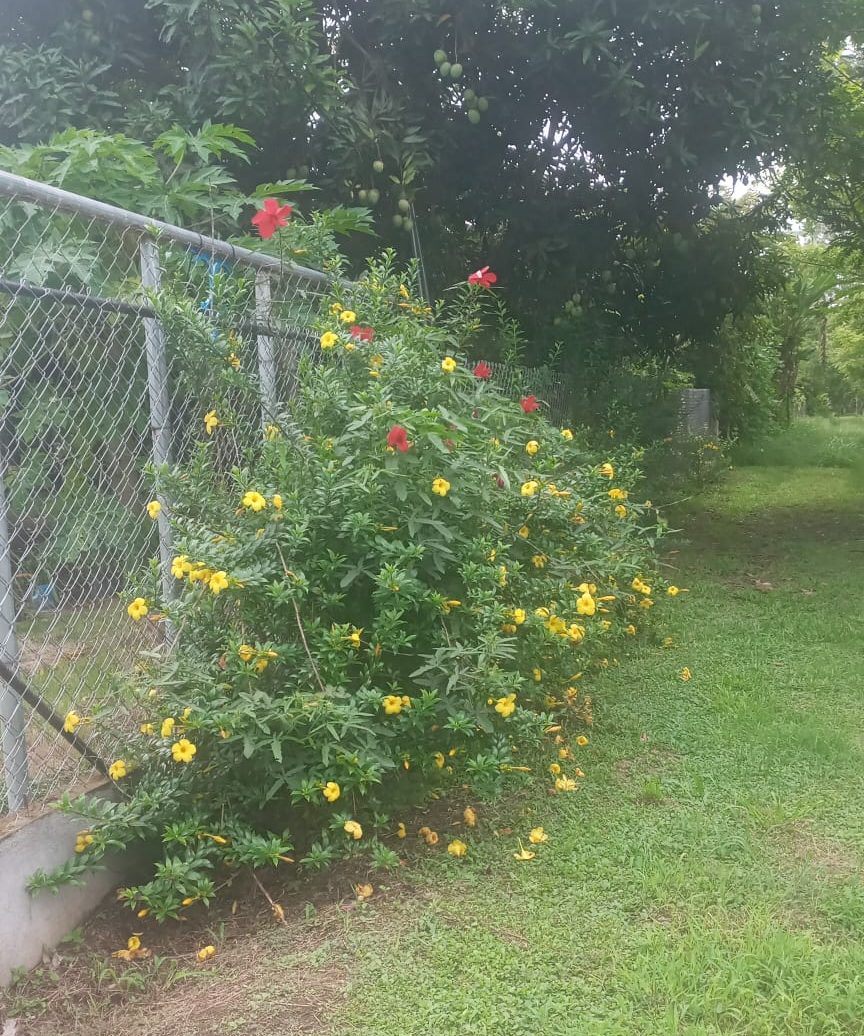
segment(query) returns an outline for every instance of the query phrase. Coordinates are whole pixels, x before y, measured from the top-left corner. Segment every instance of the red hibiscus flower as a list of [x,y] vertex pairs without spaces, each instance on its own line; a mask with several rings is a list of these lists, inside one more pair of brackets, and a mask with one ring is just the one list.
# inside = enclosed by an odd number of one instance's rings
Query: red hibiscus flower
[[520,400],[520,405],[522,409],[526,414],[534,412],[538,410],[540,405],[535,395],[530,395]]
[[469,284],[474,285],[478,285],[487,289],[492,287],[497,281],[497,275],[489,269],[488,265],[470,274],[467,279]]
[[251,221],[257,228],[262,239],[270,239],[277,229],[286,225],[288,218],[292,215],[293,207],[289,204],[280,207],[278,200],[274,198],[266,198],[263,204],[263,208],[254,215]]
[[484,361],[479,361],[473,369],[473,375],[480,380],[488,380],[492,375],[492,368]]
[[366,327],[358,325],[352,325],[349,331],[351,337],[359,341],[372,342],[375,333],[373,327]]
[[390,430],[387,437],[387,445],[392,448],[401,452],[407,452],[410,447],[410,443],[407,437],[407,432],[405,428],[398,425],[393,425]]

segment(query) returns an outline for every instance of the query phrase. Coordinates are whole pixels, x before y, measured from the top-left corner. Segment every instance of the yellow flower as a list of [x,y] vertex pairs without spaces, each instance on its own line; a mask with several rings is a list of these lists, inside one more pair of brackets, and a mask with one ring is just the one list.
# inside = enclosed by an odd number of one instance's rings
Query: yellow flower
[[568,441],[572,441],[573,437],[573,432],[568,428],[562,428],[561,431],[561,435],[564,439]]
[[449,492],[451,488],[451,483],[442,477],[439,477],[433,480],[431,488],[433,493],[441,497],[445,497]]
[[407,835],[405,824],[401,822],[397,825],[397,830],[396,834],[399,839],[405,839]]
[[356,350],[356,344],[352,341],[348,341],[344,343],[344,350],[348,352],[352,352]]
[[257,659],[254,667],[257,672],[262,672],[268,667],[269,663],[267,658],[262,657]]
[[563,776],[556,779],[555,784],[556,791],[567,792],[575,791],[577,787],[576,783],[573,779]]
[[143,908],[136,912],[136,916],[140,919],[145,919],[150,913],[150,908]]
[[272,498],[272,506],[277,510],[281,510],[283,505],[283,497],[279,494],[275,494]]
[[512,715],[516,708],[516,694],[512,693],[497,699],[495,706],[495,711],[503,718],[507,718]]
[[639,603],[639,607],[640,607],[646,610],[654,606],[654,601],[647,597],[642,599]]
[[637,632],[637,628],[633,624],[629,624],[625,629],[625,633],[630,636],[635,636]]
[[590,592],[586,591],[581,594],[576,603],[576,610],[579,615],[592,616],[596,613],[596,603]]
[[265,425],[264,436],[266,441],[275,441],[281,437],[281,429],[275,424],[269,423]]
[[260,493],[256,491],[248,491],[243,495],[241,503],[243,507],[247,508],[255,512],[259,512],[266,508],[267,502],[264,496]]
[[339,317],[340,321],[346,324],[350,324],[355,323],[357,319],[357,313],[351,309],[342,311]]
[[172,757],[175,762],[186,764],[190,763],[197,752],[197,746],[186,738],[182,738],[171,746]]
[[73,734],[79,726],[81,722],[81,717],[74,711],[69,711],[65,717],[63,726],[65,733]]
[[571,758],[572,754],[570,749],[566,747],[560,747],[558,754],[559,760],[565,761]]
[[109,768],[109,777],[115,781],[122,779],[127,775],[127,767],[124,760],[120,759],[112,763]]
[[333,331],[327,331],[322,334],[320,338],[320,347],[324,350],[332,349],[338,343],[338,337]]
[[554,776],[560,775],[562,771],[561,766],[557,763],[554,762],[549,765],[549,772]]
[[351,632],[347,638],[354,649],[359,649],[362,641],[362,629],[356,629]]
[[374,893],[374,888],[372,884],[365,883],[363,884],[358,884],[355,888],[355,892],[359,900],[365,900],[371,897]]
[[517,626],[511,623],[507,623],[503,624],[501,628],[503,633],[511,635],[517,632]]
[[611,480],[615,474],[615,470],[612,464],[608,462],[604,462],[598,469],[598,472],[601,476]]
[[80,854],[84,852],[94,840],[93,835],[88,831],[78,832],[76,836],[76,843],[74,849],[75,853]]
[[439,751],[434,754],[434,761],[437,768],[442,769],[445,765],[446,760],[444,754]]
[[527,614],[525,610],[520,608],[513,609],[512,615],[513,623],[518,626],[524,624],[527,618]]
[[626,506],[620,504],[615,507],[615,514],[620,518],[625,518],[628,512]]
[[379,368],[383,365],[384,361],[384,357],[380,354],[376,353],[369,357],[369,361],[370,365],[374,368]]
[[219,426],[220,422],[215,410],[211,410],[205,414],[204,419],[206,434],[211,435],[215,428]]
[[[368,372],[370,377],[376,378],[380,377],[380,373],[378,370],[369,368]],[[388,448],[388,450],[390,449],[392,448]]]
[[161,503],[157,500],[152,500],[147,504],[146,508],[148,515],[152,520],[156,520],[159,516],[162,509]]
[[339,799],[341,793],[341,789],[339,783],[332,781],[327,781],[322,790],[322,794],[329,803],[332,803]]
[[348,834],[355,840],[361,839],[363,835],[363,831],[361,825],[357,822],[353,820],[344,822],[343,829],[347,835]]
[[185,897],[181,902],[181,906],[186,907],[193,905],[196,901],[194,897]]
[[343,306],[338,302],[333,302],[330,307],[330,313],[335,316],[339,314],[343,310]]
[[534,851],[527,850],[520,846],[518,851],[513,853],[513,857],[518,861],[523,862],[529,861],[534,859],[536,855]]
[[498,584],[502,587],[506,586],[507,582],[508,569],[507,569],[506,565],[500,565],[498,569]]
[[444,372],[449,374],[455,372],[458,365],[456,360],[453,357],[447,356],[441,361],[441,368]]
[[523,525],[518,531],[518,535],[522,538],[528,538],[530,535],[530,530],[527,526]]
[[623,501],[627,500],[629,495],[628,491],[618,488],[613,488],[609,490],[608,495],[612,501]]
[[186,574],[190,572],[192,567],[186,555],[181,555],[173,558],[171,566],[171,573],[174,578],[178,579],[182,579]]
[[431,847],[437,845],[439,841],[439,836],[437,832],[427,829],[427,833],[423,836],[426,844]]
[[537,554],[532,556],[531,561],[535,568],[539,569],[543,569],[546,565],[548,559],[545,555],[541,554]]
[[631,584],[632,589],[649,596],[652,588],[643,582],[640,577],[635,577]]
[[567,625],[564,619],[558,616],[551,615],[545,623],[545,628],[555,635],[565,634]]
[[163,720],[160,730],[160,734],[162,738],[167,738],[172,737],[176,721],[173,717],[168,717]]
[[539,482],[535,480],[530,480],[522,484],[521,489],[521,495],[524,497],[532,497],[539,491]]
[[681,679],[686,682],[691,680],[692,676],[692,673],[689,667],[684,667],[681,672]]
[[475,811],[472,807],[468,806],[463,810],[463,819],[467,827],[475,827],[477,823],[477,815]]
[[465,856],[467,852],[467,845],[462,841],[458,839],[453,839],[448,845],[447,852],[458,859]]
[[410,293],[408,287],[402,282],[399,287],[399,292],[400,296],[404,299],[410,298]]
[[525,448],[526,453],[531,456],[535,455],[539,452],[540,446],[539,442],[535,440],[531,440],[526,443]]
[[381,702],[386,715],[396,715],[400,713],[404,707],[402,697],[395,695],[386,695]]
[[149,611],[148,604],[144,598],[136,597],[127,607],[127,613],[133,620],[138,621],[147,615]]
[[207,945],[198,950],[196,956],[198,961],[204,963],[216,954],[216,948],[212,945]]
[[534,667],[532,671],[533,678],[535,682],[541,682],[543,676],[541,668]]
[[671,597],[675,597],[681,593],[685,593],[690,592],[686,589],[677,587],[677,586],[672,585],[667,588],[667,595]]
[[665,637],[662,642],[662,647],[668,649],[674,647],[674,639],[671,637]]
[[237,649],[237,654],[243,662],[247,662],[251,661],[255,654],[255,649],[251,646],[247,644],[240,644]]
[[241,363],[240,357],[236,353],[232,351],[229,355],[228,360],[229,365],[236,371],[240,371]]
[[153,724],[148,722],[140,724],[140,733],[147,736],[151,736],[155,735],[155,728]]
[[220,592],[228,587],[229,583],[225,570],[221,570],[211,574],[209,581],[209,588],[214,595],[218,595]]
[[443,601],[441,607],[444,614],[449,614],[453,609],[461,606],[461,601],[454,599]]
[[530,830],[528,837],[529,842],[534,845],[543,844],[549,841],[549,836],[545,833],[544,829],[541,825]]
[[587,736],[583,735],[579,735],[576,739],[576,744],[581,747],[583,747],[589,744],[589,740]]

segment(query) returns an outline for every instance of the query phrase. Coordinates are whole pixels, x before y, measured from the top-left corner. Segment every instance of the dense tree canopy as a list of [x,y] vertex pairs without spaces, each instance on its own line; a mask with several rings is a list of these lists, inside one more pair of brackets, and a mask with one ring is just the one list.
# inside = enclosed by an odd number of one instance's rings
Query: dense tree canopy
[[257,161],[239,175],[256,181],[306,175],[333,201],[367,204],[376,212],[380,236],[409,254],[416,226],[435,289],[459,277],[468,263],[491,262],[541,355],[557,338],[571,355],[595,347],[614,354],[635,350],[674,355],[684,343],[710,340],[727,315],[743,311],[772,280],[760,243],[774,211],[768,206],[730,207],[718,187],[726,177],[753,177],[770,166],[806,158],[837,101],[837,73],[825,56],[836,53],[854,26],[859,0],[653,0],[527,0],[515,5],[493,0],[363,0],[31,0],[19,3],[0,36],[0,130],[8,144],[39,141],[70,125],[109,128],[151,140],[174,122],[191,128],[208,119],[242,125],[260,145]]

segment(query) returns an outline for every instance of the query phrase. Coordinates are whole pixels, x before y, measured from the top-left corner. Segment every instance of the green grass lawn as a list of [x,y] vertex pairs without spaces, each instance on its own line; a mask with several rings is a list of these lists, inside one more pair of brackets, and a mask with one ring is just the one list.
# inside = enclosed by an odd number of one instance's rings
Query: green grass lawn
[[[420,862],[393,879],[372,875],[377,894],[357,910],[297,910],[299,931],[226,935],[206,990],[202,982],[166,995],[177,1009],[159,1020],[144,1007],[95,1008],[76,1032],[226,1033],[244,1030],[262,1036],[315,1031],[335,1036],[722,1036],[831,1036],[864,1032],[864,420],[807,422],[742,459],[723,481],[673,517],[682,530],[671,563],[675,582],[691,589],[664,610],[672,648],[644,647],[589,682],[597,713],[590,744],[577,757],[587,775],[579,793],[549,797],[530,788],[491,807],[479,804],[480,820],[465,860],[415,849]],[[518,838],[541,824],[551,839],[530,863],[513,860]],[[209,1025],[195,1007],[218,996],[234,1004]],[[306,996],[321,1007],[298,1012],[295,1001]]]

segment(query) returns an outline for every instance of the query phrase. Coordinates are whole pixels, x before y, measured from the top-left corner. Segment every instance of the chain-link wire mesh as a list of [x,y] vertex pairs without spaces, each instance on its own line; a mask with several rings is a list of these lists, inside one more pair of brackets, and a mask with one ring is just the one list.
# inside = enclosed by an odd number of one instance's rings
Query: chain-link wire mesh
[[541,405],[543,415],[554,424],[567,424],[571,418],[573,390],[569,378],[563,373],[544,367],[532,368],[506,363],[497,363],[493,365],[496,388],[507,395],[517,398],[532,395],[536,396]]
[[[219,437],[226,467],[237,464],[267,418],[291,394],[297,358],[311,338],[310,324],[328,278],[281,264],[277,259],[161,226],[128,213],[113,214],[90,201],[0,173],[0,664],[4,797],[11,813],[85,787],[99,772],[74,742],[89,742],[97,755],[110,761],[112,749],[87,718],[131,711],[122,679],[142,650],[163,644],[166,631],[154,622],[130,622],[120,593],[152,556],[171,562],[170,528],[165,513],[151,521],[146,506],[155,496],[153,464],[185,460],[205,432],[214,369],[219,372],[237,418]],[[205,347],[188,348],[189,326],[205,329]],[[82,720],[76,730],[63,732],[63,720],[70,711]],[[248,390],[232,389],[233,372]]]
[[[152,558],[159,558],[164,594],[172,595],[169,503],[152,519],[146,506],[155,498],[159,465],[189,461],[218,409],[233,416],[217,437],[218,468],[226,473],[246,459],[271,421],[285,421],[285,404],[294,391],[298,359],[318,338],[312,327],[328,277],[49,187],[0,172],[0,700],[4,793],[10,815],[88,786],[115,754],[106,729],[128,729],[135,710],[124,679],[145,649],[155,650],[171,641],[164,623],[130,621],[122,594]],[[495,364],[495,385],[515,398],[536,394],[551,421],[566,422],[570,392],[566,379],[554,371]]]

